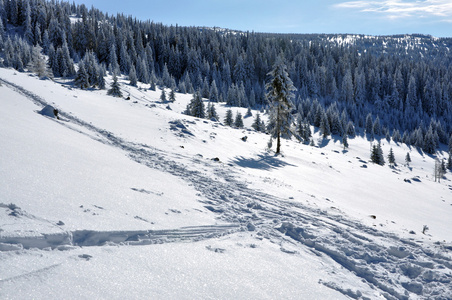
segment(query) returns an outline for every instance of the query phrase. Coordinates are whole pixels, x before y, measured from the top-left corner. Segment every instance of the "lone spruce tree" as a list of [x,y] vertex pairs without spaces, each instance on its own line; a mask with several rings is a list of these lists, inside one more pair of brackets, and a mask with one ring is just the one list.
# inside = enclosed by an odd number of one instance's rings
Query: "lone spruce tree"
[[224,121],[225,125],[230,126],[232,126],[234,122],[233,117],[233,113],[231,109],[228,109],[226,113],[226,115]]
[[392,148],[391,146],[390,151],[388,155],[388,161],[391,167],[394,167],[395,165],[395,156]]
[[118,79],[116,75],[114,75],[113,78],[113,82],[111,83],[111,87],[107,92],[107,94],[112,96],[115,97],[122,97],[122,93],[120,89],[120,85],[118,81]]
[[276,138],[277,142],[276,149],[276,154],[280,154],[281,142],[281,136],[290,137],[291,135],[291,123],[292,125],[291,111],[293,107],[291,100],[294,94],[292,93],[296,90],[291,79],[289,77],[286,66],[284,64],[281,58],[278,58],[275,63],[272,71],[269,72],[270,80],[266,85],[267,93],[267,97],[270,102],[269,124],[268,128],[272,138]]
[[385,162],[382,149],[380,143],[379,143],[372,145],[371,156],[371,161],[376,164],[383,166],[385,163]]

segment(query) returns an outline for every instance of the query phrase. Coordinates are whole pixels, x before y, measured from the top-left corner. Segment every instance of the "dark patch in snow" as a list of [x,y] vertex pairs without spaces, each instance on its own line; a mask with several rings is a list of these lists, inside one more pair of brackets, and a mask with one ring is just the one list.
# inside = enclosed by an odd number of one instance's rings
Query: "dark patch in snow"
[[170,130],[175,131],[178,133],[178,136],[183,137],[185,137],[185,135],[194,136],[194,134],[190,131],[188,130],[187,126],[185,126],[181,120],[175,120],[169,122],[170,126]]
[[215,208],[212,206],[204,206],[205,208],[212,212],[219,213],[221,213],[225,210],[221,209]]
[[92,257],[91,255],[85,254],[81,254],[83,255],[79,255],[78,257],[87,261],[89,261]]
[[220,248],[214,248],[209,245],[210,246],[206,246],[206,249],[210,251],[212,251],[216,253],[223,253],[227,250],[226,249]]
[[246,226],[248,231],[255,231],[256,229],[256,227],[253,223],[249,222]]
[[135,216],[134,218],[138,220],[139,220],[149,223],[153,224],[153,222],[149,222],[149,221],[139,216]]
[[422,181],[418,178],[420,177],[413,177],[411,180],[415,182],[420,182]]
[[280,250],[285,253],[290,254],[298,254],[298,251],[285,249],[284,247],[281,247]]
[[161,196],[165,193],[159,192],[155,192],[143,189],[133,188],[131,188],[131,190],[142,193],[147,194],[153,194],[159,196]]
[[21,207],[19,207],[13,203],[6,204],[0,203],[0,207],[6,208],[9,212],[8,215],[11,216],[15,217],[19,217],[23,214],[20,208]]
[[234,159],[234,163],[242,167],[247,168],[259,169],[263,170],[267,170],[289,166],[295,166],[288,163],[272,155],[264,154],[259,154],[256,158],[252,158],[238,157]]

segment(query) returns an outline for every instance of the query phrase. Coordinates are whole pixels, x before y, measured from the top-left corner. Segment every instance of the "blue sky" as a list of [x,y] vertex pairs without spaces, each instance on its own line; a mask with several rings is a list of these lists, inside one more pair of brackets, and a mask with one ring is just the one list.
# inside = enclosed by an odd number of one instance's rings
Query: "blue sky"
[[214,26],[233,29],[261,32],[294,33],[354,33],[376,35],[415,33],[429,34],[439,37],[452,37],[452,0],[375,0],[371,1],[341,0],[228,0],[140,0],[136,1],[110,0],[93,1],[89,0],[76,0],[77,5],[83,3],[88,7],[94,6],[102,11],[112,14],[119,12],[130,15],[142,20],[150,20],[168,25],[197,26]]

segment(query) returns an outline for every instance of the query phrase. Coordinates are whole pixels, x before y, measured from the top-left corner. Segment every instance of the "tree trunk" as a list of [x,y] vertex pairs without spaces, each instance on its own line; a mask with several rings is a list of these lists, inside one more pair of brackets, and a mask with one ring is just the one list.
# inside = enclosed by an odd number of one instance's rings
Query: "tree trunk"
[[280,109],[280,105],[278,102],[277,116],[277,120],[276,124],[277,128],[277,141],[276,154],[279,154],[280,152],[280,148],[281,144],[280,140],[281,130],[281,122]]

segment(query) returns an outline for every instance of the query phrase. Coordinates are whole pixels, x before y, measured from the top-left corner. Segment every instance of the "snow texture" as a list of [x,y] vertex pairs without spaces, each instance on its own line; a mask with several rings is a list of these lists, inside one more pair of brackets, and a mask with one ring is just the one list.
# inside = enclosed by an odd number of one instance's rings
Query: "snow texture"
[[[432,174],[434,159],[413,151],[411,167],[378,166],[368,162],[369,144],[362,138],[351,139],[349,151],[341,153],[342,145],[316,136],[320,146],[314,147],[287,140],[283,140],[283,155],[277,157],[264,150],[269,136],[250,130],[252,120],[245,119],[245,129],[233,129],[214,122],[181,115],[191,95],[178,95],[170,110],[158,101],[161,92],[121,85],[136,103],[106,96],[105,92],[73,90],[49,81],[39,88],[34,85],[36,79],[2,69],[0,73],[1,93],[6,96],[0,120],[0,139],[12,141],[1,149],[0,174],[5,184],[1,186],[0,221],[0,295],[3,299],[40,298],[137,298],[220,299],[243,298],[268,299],[452,299],[451,182],[446,178],[439,183],[433,182]],[[62,120],[39,118],[32,112],[48,105],[57,107]],[[407,147],[393,144],[382,146],[385,151],[391,146],[399,161],[407,153]],[[24,113],[13,117],[7,111],[17,107]],[[218,105],[217,110],[224,117],[227,107]],[[431,229],[422,233],[425,223]]]

